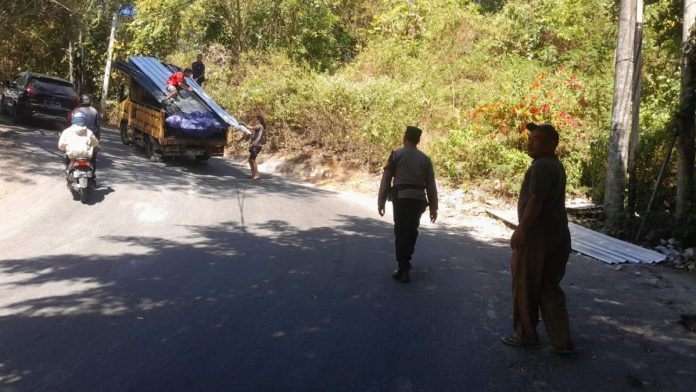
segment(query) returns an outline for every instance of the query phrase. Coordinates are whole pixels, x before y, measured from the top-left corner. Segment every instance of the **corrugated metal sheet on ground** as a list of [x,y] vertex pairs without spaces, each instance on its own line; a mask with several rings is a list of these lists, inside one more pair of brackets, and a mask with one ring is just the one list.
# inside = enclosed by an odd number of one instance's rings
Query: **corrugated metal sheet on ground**
[[[186,79],[188,84],[194,91],[192,94],[187,91],[180,91],[179,97],[175,99],[173,105],[177,106],[182,112],[189,113],[200,111],[213,111],[224,122],[245,133],[252,133],[234,118],[230,115],[216,103],[212,99],[191,77]],[[129,59],[131,63],[146,74],[155,83],[160,94],[159,100],[166,96],[165,83],[174,70],[165,66],[158,60],[152,57],[134,56]]]
[[[660,262],[665,260],[666,256],[660,253],[620,240],[614,238],[570,222],[568,226],[571,236],[571,247],[575,251],[607,263],[612,264],[628,262],[633,263],[643,263],[650,264]],[[488,214],[505,222],[513,226],[517,226],[517,215],[515,211],[502,211],[486,210]]]

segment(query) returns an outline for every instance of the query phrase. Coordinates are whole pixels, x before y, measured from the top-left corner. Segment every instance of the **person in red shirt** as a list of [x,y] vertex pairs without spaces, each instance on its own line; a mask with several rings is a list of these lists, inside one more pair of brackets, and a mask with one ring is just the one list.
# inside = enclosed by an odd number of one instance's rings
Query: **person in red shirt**
[[186,88],[190,92],[194,91],[187,83],[185,78],[192,76],[192,70],[189,68],[185,68],[183,72],[176,72],[170,76],[166,82],[166,90],[170,93],[163,99],[163,103],[169,100],[179,93],[179,90]]

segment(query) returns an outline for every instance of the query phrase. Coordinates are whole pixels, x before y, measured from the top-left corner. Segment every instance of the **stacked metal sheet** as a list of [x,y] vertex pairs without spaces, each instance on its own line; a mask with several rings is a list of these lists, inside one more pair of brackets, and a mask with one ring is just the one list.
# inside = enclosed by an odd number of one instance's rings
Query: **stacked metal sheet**
[[[571,222],[568,226],[571,234],[571,247],[575,251],[610,264],[614,264],[627,262],[632,263],[642,263],[651,264],[661,262],[665,260],[666,256],[662,254],[603,234],[586,228]],[[487,213],[513,226],[517,226],[517,214],[513,211],[496,211],[488,210]]]
[[[134,78],[138,84],[144,88],[153,98],[159,102],[168,94],[166,90],[166,82],[175,70],[166,66],[154,57],[132,56],[128,62],[118,60],[115,65],[118,69]],[[245,133],[252,133],[216,103],[212,99],[192,78],[186,78],[188,85],[192,87],[193,93],[183,90],[175,97],[174,101],[168,108],[168,112],[178,113],[213,112],[223,122]]]

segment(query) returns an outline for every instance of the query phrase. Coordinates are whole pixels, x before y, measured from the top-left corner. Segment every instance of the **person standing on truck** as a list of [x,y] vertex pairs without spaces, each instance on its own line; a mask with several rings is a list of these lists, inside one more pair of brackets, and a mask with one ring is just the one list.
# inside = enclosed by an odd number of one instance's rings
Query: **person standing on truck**
[[[247,128],[252,129],[251,140],[251,144],[249,150],[250,155],[248,160],[251,171],[251,175],[249,178],[253,180],[260,180],[260,174],[258,170],[258,165],[256,161],[257,156],[261,151],[266,139],[266,123],[264,117],[258,114],[249,124],[242,124]],[[249,135],[244,135],[238,140],[241,141]]]
[[205,80],[205,66],[203,62],[203,55],[199,53],[196,61],[192,63],[191,67],[192,71],[192,78],[202,87]]
[[80,95],[79,106],[72,111],[69,116],[68,120],[71,120],[74,115],[79,112],[85,115],[84,125],[95,135],[97,139],[100,139],[100,116],[98,111],[92,105],[92,101],[91,96],[87,94]]
[[183,72],[181,71],[176,72],[171,75],[166,82],[166,90],[170,93],[163,99],[163,103],[167,103],[171,99],[178,94],[181,89],[185,89],[190,92],[194,91],[186,82],[186,77],[191,77],[193,71],[189,68],[185,68]]

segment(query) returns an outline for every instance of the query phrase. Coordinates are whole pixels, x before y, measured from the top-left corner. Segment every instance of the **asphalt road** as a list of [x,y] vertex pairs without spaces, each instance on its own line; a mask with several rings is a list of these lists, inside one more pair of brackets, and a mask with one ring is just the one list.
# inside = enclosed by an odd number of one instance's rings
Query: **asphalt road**
[[55,129],[42,122],[15,128],[3,116],[0,127],[0,391],[550,391],[693,390],[696,336],[677,324],[678,313],[695,294],[682,291],[653,268],[626,267],[622,272],[581,256],[572,256],[565,285],[579,355],[567,360],[541,350],[513,349],[498,342],[511,328],[509,249],[504,238],[478,240],[463,227],[423,224],[416,252],[412,284],[404,285],[391,280],[393,245],[390,217],[380,218],[375,209],[341,195],[271,174],[258,183],[247,180],[247,167],[219,157],[202,164],[189,161],[150,163],[141,151],[122,145],[115,130],[104,130],[99,161],[100,186],[85,206],[73,200],[65,187]]

